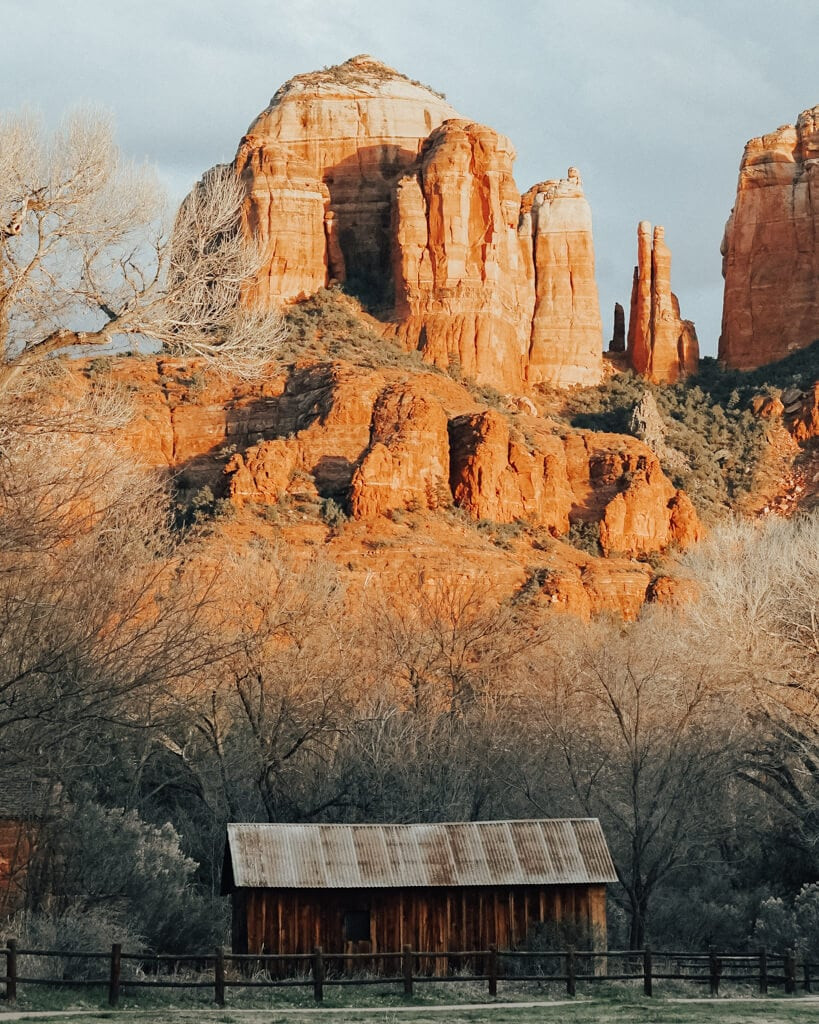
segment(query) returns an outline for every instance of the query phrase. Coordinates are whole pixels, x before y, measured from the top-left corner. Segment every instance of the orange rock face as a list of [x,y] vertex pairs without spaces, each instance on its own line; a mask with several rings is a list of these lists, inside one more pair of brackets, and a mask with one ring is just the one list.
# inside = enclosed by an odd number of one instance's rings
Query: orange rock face
[[609,502],[600,523],[600,544],[605,554],[615,553],[637,555],[666,549],[672,543],[685,548],[701,538],[701,528],[697,515],[686,495],[675,489],[654,460],[636,473],[626,488]]
[[372,419],[371,442],[352,479],[350,500],[351,514],[358,519],[371,519],[395,509],[434,509],[452,503],[448,485],[449,457],[446,414],[440,404],[426,396],[422,384],[396,384],[382,392],[375,405]]
[[[344,361],[310,358],[277,369],[261,386],[225,379],[190,361],[122,358],[110,361],[109,383],[127,382],[135,414],[114,441],[173,478],[180,509],[198,500],[205,485],[216,498],[228,496],[235,512],[219,521],[219,534],[240,545],[261,537],[290,546],[298,558],[324,552],[354,589],[377,576],[398,589],[407,578],[490,580],[507,597],[520,591],[545,608],[587,617],[607,610],[633,617],[648,597],[653,571],[633,557],[696,540],[700,526],[689,502],[668,482],[651,450],[634,437],[570,430],[532,413],[489,409],[449,376],[402,366],[370,368]],[[63,393],[79,397],[97,386],[97,378],[78,363],[70,365]],[[575,523],[591,524],[580,549],[569,543]],[[326,506],[331,497],[346,515]]]
[[266,306],[303,299],[331,282],[343,282],[389,321],[382,330],[423,353],[427,361],[508,393],[520,393],[528,382],[563,386],[595,384],[602,377],[602,331],[594,268],[591,215],[575,168],[566,179],[548,181],[533,188],[522,201],[511,171],[515,153],[509,140],[486,127],[463,119],[437,94],[371,58],[362,55],[336,67],[296,77],[281,87],[240,143],[234,164],[246,187],[245,231],[259,241],[266,256],[263,269],[245,291],[246,301]]
[[548,528],[555,536],[568,532],[573,499],[568,480],[565,449],[558,437],[539,438],[538,443],[530,445],[520,436],[513,438],[506,418],[494,410],[487,410],[479,413],[454,419],[450,425],[451,452],[450,461],[450,480],[455,503],[476,520],[484,519],[509,524],[519,519]]
[[246,226],[265,246],[268,261],[251,297],[266,303],[303,298],[333,280],[354,274],[364,286],[381,288],[390,253],[390,211],[394,181],[414,164],[424,140],[441,121],[458,115],[440,96],[369,57],[361,55],[337,67],[295,77],[280,88],[265,111],[251,125],[237,152],[236,165],[247,186]]
[[725,284],[722,329],[718,357],[732,368],[750,369],[781,359],[793,351],[806,347],[819,338],[819,105],[801,113],[795,126],[786,124],[770,134],[748,141],[741,164],[735,205],[726,226],[722,247]]
[[650,223],[643,221],[638,225],[638,264],[635,268],[631,301],[627,351],[630,364],[635,371],[658,383],[672,383],[697,371],[699,357],[698,341],[693,322],[681,319],[678,299],[671,290],[671,253],[664,241],[664,229],[657,225],[652,232]]
[[787,405],[783,406],[786,417],[786,424],[792,435],[797,441],[802,442],[819,437],[819,380],[807,390],[791,397],[786,392],[782,399],[788,398],[792,399]]
[[519,229],[520,237],[531,238],[535,286],[535,302],[526,375],[530,383],[542,382],[562,386],[597,384],[602,376],[602,324],[595,276],[591,213],[577,169],[570,168],[566,179],[547,181],[532,187],[523,197]]
[[463,120],[447,120],[425,143],[416,172],[397,183],[393,220],[396,231],[394,256],[395,314],[402,323],[398,331],[410,347],[422,350],[427,360],[445,369],[456,365],[464,375],[506,390],[519,390],[525,376],[534,301],[531,259],[527,243],[517,233],[520,199],[511,170],[515,154],[509,140],[486,127]]

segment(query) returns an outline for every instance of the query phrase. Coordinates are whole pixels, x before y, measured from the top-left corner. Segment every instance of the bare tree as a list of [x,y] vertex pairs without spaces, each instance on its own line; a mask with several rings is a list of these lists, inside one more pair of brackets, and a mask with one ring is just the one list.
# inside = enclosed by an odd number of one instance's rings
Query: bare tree
[[105,345],[117,337],[154,339],[175,353],[203,356],[236,376],[255,377],[277,349],[285,331],[279,313],[248,309],[241,301],[243,286],[259,269],[261,252],[241,234],[242,186],[230,166],[215,168],[197,185],[171,221],[161,189],[152,171],[127,164],[115,145],[110,124],[98,115],[74,114],[50,138],[37,121],[26,115],[0,118],[0,388],[5,388],[15,375],[52,354],[75,345]]
[[601,818],[609,839],[622,888],[621,899],[630,922],[630,949],[644,945],[652,896],[677,867],[695,862],[716,838],[721,824],[712,808],[730,774],[735,720],[705,668],[692,654],[689,637],[665,614],[659,613],[633,625],[598,623],[579,639],[568,632],[533,679],[521,731],[529,737],[518,778],[521,789],[540,814],[577,813]]
[[403,690],[402,699],[417,711],[445,709],[458,714],[485,696],[508,691],[508,683],[522,664],[538,656],[551,630],[542,622],[527,618],[515,604],[502,598],[483,581],[414,578],[405,580],[393,594],[375,587],[368,595],[364,624],[369,650],[378,663],[374,668],[384,683],[392,681],[394,694]]
[[181,770],[195,775],[204,798],[233,818],[265,816],[268,820],[310,820],[346,803],[347,782],[336,768],[357,679],[352,669],[356,635],[343,606],[344,594],[333,567],[320,561],[300,566],[283,551],[252,548],[227,560],[222,595],[225,631],[233,651],[214,676],[204,681],[181,710],[178,727],[167,743],[179,759]]
[[789,520],[771,519],[764,523],[730,522],[715,530],[709,540],[686,556],[685,567],[698,586],[699,598],[688,611],[701,648],[708,648],[715,673],[730,681],[736,698],[747,710],[754,727],[740,764],[741,778],[785,808],[800,833],[804,849],[815,854],[819,838],[819,517],[818,513]]
[[188,685],[218,654],[207,613],[214,600],[213,573],[187,570],[188,553],[170,531],[167,496],[154,477],[127,460],[123,453],[93,433],[63,436],[36,433],[13,437],[3,450],[0,495],[0,768],[22,765],[63,782],[75,771],[81,777],[98,758],[109,729],[143,729],[153,704],[167,701],[169,692]]

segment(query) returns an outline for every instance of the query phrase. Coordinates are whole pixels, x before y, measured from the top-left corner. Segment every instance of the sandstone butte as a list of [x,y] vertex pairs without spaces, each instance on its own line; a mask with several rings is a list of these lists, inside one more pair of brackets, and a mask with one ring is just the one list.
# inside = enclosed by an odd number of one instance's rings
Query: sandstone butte
[[439,95],[372,58],[361,55],[335,67],[295,77],[278,90],[267,109],[251,124],[238,149],[234,163],[246,186],[245,228],[264,247],[265,267],[247,291],[247,301],[268,305],[299,300],[336,280],[359,292],[383,320],[383,330],[439,367],[453,369],[509,393],[521,392],[528,382],[561,386],[597,383],[602,376],[602,329],[595,277],[590,213],[577,173],[536,186],[522,200],[511,171],[515,155],[511,142],[491,129],[463,119]]
[[[505,597],[534,586],[534,601],[587,618],[603,610],[633,616],[654,593],[666,600],[647,558],[672,546],[684,547],[698,540],[701,528],[688,499],[669,482],[651,449],[633,437],[574,430],[529,413],[488,407],[447,375],[402,367],[367,368],[342,360],[307,359],[275,368],[263,386],[220,378],[186,360],[123,357],[112,360],[107,381],[127,384],[136,411],[130,423],[118,431],[119,442],[149,465],[171,474],[188,498],[205,487],[228,500],[235,512],[218,527],[230,544],[247,544],[254,536],[285,544],[298,558],[325,552],[354,589],[375,578],[399,595],[408,579],[474,580]],[[572,546],[569,528],[585,522],[599,533],[600,549],[595,555]],[[61,386],[61,394],[78,393],[99,385],[77,365]],[[328,524],[323,504],[332,499],[349,512],[346,521]]]
[[776,361],[819,340],[819,105],[800,113],[796,125],[787,125],[747,143],[741,163],[735,205],[726,226],[722,247],[725,284],[722,329],[718,357],[730,367],[749,370]]
[[693,322],[681,319],[678,299],[671,290],[671,252],[665,243],[664,228],[659,225],[652,230],[650,222],[641,221],[638,226],[638,261],[634,271],[627,344],[628,361],[634,371],[657,383],[673,383],[697,371],[699,358],[698,340]]

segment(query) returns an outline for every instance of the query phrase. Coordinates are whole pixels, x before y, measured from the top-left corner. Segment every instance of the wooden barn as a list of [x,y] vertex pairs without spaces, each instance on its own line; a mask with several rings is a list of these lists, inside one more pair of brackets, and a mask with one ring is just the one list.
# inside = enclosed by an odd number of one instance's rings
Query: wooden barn
[[403,825],[229,824],[221,891],[232,896],[232,946],[236,953],[308,953],[320,945],[327,953],[400,951],[405,943],[420,951],[440,952],[523,946],[540,926],[563,925],[588,938],[596,948],[606,948],[606,884],[616,881],[616,872],[598,819],[558,819]]
[[26,895],[26,886],[30,863],[35,850],[40,824],[45,818],[52,795],[51,787],[28,776],[0,771],[0,918],[10,915],[24,906]]

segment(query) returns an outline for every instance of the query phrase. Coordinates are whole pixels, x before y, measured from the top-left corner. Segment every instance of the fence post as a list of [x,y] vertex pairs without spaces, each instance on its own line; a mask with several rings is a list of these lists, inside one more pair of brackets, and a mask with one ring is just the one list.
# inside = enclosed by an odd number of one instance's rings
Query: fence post
[[313,975],[314,998],[316,1002],[323,1002],[323,996],[324,966],[321,946],[316,946],[314,949],[312,965]]
[[652,955],[650,946],[646,944],[643,954],[644,995],[651,997],[653,995],[652,962]]
[[214,965],[215,979],[215,1001],[218,1006],[225,1007],[225,963],[224,948],[220,946],[216,948]]
[[403,976],[404,994],[408,996],[413,996],[413,959],[411,946],[405,943],[402,948],[402,970]]
[[720,975],[721,971],[721,963],[716,954],[715,947],[709,946],[709,970],[710,992],[711,996],[718,996],[719,992]]
[[117,943],[113,943],[111,949],[109,983],[109,991],[108,998],[109,1006],[116,1007],[119,1001],[121,968],[121,944]]
[[576,970],[575,951],[574,946],[570,945],[567,950],[566,959],[567,993],[570,996],[575,996],[576,992]]
[[758,951],[759,967],[759,993],[763,995],[767,994],[768,989],[767,951],[765,946],[760,946]]
[[496,944],[489,944],[488,971],[488,994],[493,997],[497,995],[498,963],[498,950]]
[[6,1002],[12,1002],[16,1001],[17,993],[17,939],[10,938],[7,942],[6,957],[7,966],[6,973],[7,977],[6,984]]
[[792,948],[785,952],[784,962],[785,970],[785,990],[786,994],[794,994],[796,990],[796,961],[795,952]]
[[809,993],[812,991],[811,984],[811,974],[810,970],[811,966],[806,960],[803,964],[803,985],[804,991]]

